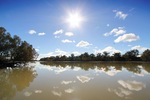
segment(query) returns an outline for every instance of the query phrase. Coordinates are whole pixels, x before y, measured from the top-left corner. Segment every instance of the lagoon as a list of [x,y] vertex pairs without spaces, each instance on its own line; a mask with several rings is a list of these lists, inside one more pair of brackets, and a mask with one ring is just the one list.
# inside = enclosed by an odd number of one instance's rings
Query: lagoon
[[0,100],[150,100],[150,63],[134,62],[127,63],[121,62],[29,62],[26,66],[11,68],[0,69]]

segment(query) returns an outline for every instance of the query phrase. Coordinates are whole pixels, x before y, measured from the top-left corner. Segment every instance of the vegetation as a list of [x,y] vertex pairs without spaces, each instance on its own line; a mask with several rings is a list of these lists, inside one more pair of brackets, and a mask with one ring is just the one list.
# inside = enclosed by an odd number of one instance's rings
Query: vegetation
[[143,61],[150,61],[150,49],[149,51],[148,49],[144,51],[141,57]]
[[7,32],[5,28],[1,27],[0,28],[0,65],[4,65],[4,63],[20,61],[27,61],[34,60],[38,55],[36,51],[35,50],[32,45],[31,45],[25,41],[21,41],[20,37],[16,35],[13,36],[13,38],[10,34],[10,33]]
[[147,49],[147,51],[146,49],[140,57],[139,52],[138,50],[131,50],[126,52],[125,54],[121,55],[121,53],[115,53],[112,55],[111,56],[108,52],[98,53],[97,55],[91,54],[89,54],[86,52],[78,56],[73,55],[75,54],[70,54],[72,55],[68,57],[64,55],[62,56],[56,56],[41,58],[40,61],[150,61],[150,50]]

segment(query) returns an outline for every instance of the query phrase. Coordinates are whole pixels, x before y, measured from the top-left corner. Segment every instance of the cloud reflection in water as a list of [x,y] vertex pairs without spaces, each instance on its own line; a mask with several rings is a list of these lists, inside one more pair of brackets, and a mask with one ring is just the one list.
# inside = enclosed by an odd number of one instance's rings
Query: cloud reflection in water
[[85,83],[90,81],[92,78],[93,80],[93,78],[86,76],[77,76],[77,78],[81,83]]
[[23,94],[28,97],[32,95],[32,92],[29,92],[27,91]]
[[126,98],[130,98],[128,97],[136,91],[139,91],[146,87],[146,85],[144,83],[135,81],[136,80],[132,81],[128,81],[118,80],[118,83],[123,87],[119,87],[116,89],[112,89],[108,88],[109,93],[110,92],[114,92],[117,96]]
[[61,84],[65,84],[65,85],[77,82],[75,81],[62,81]]
[[128,98],[126,97],[132,94],[132,92],[123,88],[118,87],[120,88],[116,89],[110,89],[109,87],[108,91],[110,92],[114,92],[117,96],[122,97]]
[[133,81],[127,81],[119,80],[118,83],[125,88],[126,88],[133,91],[138,91],[143,90],[141,89],[146,87],[146,85],[141,82]]
[[62,95],[62,93],[61,92],[53,91],[52,90],[53,95],[61,97]]
[[74,92],[74,89],[68,88],[70,89],[63,90],[67,93],[70,93]]
[[39,94],[37,93],[42,93],[42,90],[35,90],[35,93]]
[[97,67],[94,69],[96,73],[104,73],[110,76],[113,76],[122,71],[118,70],[116,70],[116,68],[112,66],[110,66],[108,71],[106,68],[100,68],[100,69]]

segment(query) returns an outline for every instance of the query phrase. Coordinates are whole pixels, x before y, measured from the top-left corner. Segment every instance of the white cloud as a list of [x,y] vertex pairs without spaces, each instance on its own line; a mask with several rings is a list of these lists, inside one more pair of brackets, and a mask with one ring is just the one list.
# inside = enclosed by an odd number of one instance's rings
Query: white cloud
[[34,49],[37,51],[35,52],[39,52],[41,50],[37,49]]
[[[29,34],[32,34],[30,35],[35,34],[38,33],[34,30],[29,30]],[[45,35],[47,33],[41,32],[37,34],[40,36]]]
[[113,47],[109,46],[105,48],[101,50],[102,49],[97,50],[93,50],[96,52],[94,52],[95,54],[100,53],[107,52],[111,54],[117,53],[120,52],[122,52],[118,50]]
[[126,14],[121,11],[114,10],[112,11],[116,13],[116,17],[121,18],[119,19],[125,20],[128,15],[129,14]]
[[139,45],[138,45],[136,46],[135,46],[131,48],[132,50],[136,49],[140,51],[138,52],[142,52],[141,53],[150,48],[143,47]]
[[53,56],[57,55],[58,56],[63,55],[67,55],[69,54],[65,51],[58,49],[56,49],[55,52],[51,53]]
[[115,43],[124,42],[130,42],[138,40],[140,37],[136,35],[133,33],[128,33],[130,34],[125,34],[121,36],[120,36],[115,40],[114,41]]
[[46,54],[40,54],[38,58],[39,59],[45,57],[56,56],[60,56],[64,55],[69,56],[68,52],[58,49],[57,48],[54,52],[50,52]]
[[117,27],[119,28],[115,28],[111,30],[111,31],[104,34],[104,36],[109,36],[113,34],[115,35],[113,36],[118,36],[127,32],[126,31],[124,28],[124,27]]
[[71,40],[66,39],[61,41],[64,43],[75,43],[74,39],[73,41]]
[[93,44],[91,44],[86,41],[81,41],[75,46],[78,47],[86,47],[91,45]]
[[36,34],[36,31],[34,30],[29,30],[29,34],[30,34],[33,35],[31,34]]
[[81,54],[81,53],[77,51],[75,51],[70,54],[74,54],[76,56],[82,55]]
[[37,34],[40,36],[47,34],[43,32],[42,32]]
[[41,54],[38,56],[38,60],[41,58],[45,57],[56,56],[60,56],[64,55],[69,56],[72,54],[74,54],[76,56],[80,55],[81,53],[77,51],[70,52],[64,51],[60,49],[56,49],[55,51],[47,53],[48,54]]
[[55,35],[62,34],[64,31],[61,29],[56,31],[53,33]]
[[74,33],[70,32],[66,32],[65,35],[68,36],[74,36]]
[[133,91],[138,91],[143,90],[141,89],[146,87],[146,85],[140,82],[134,81],[127,81],[119,80],[118,83],[123,86],[123,87]]

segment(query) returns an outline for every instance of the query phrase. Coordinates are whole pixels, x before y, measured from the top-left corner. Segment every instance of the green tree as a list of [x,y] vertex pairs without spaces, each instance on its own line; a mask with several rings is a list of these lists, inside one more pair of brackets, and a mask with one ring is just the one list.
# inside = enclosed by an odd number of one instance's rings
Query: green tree
[[141,57],[143,61],[150,61],[150,50],[148,49],[144,51]]
[[28,61],[36,59],[38,55],[36,51],[35,50],[32,45],[31,45],[25,41],[21,41],[21,39],[16,35],[12,37],[11,37],[10,33],[6,32],[6,29],[2,27],[0,27],[0,62],[11,61]]
[[137,61],[138,59],[139,51],[135,49],[135,50],[128,51],[122,56],[126,59],[124,60],[131,61]]
[[0,61],[6,61],[10,55],[11,43],[12,45],[11,41],[12,39],[10,34],[8,33],[6,33],[6,29],[2,27],[0,27]]
[[104,61],[109,61],[109,59],[110,57],[108,52],[103,52],[102,59]]
[[67,56],[64,55],[60,57],[61,62],[62,61],[66,61],[67,60]]
[[92,52],[92,54],[90,54],[90,60],[94,61],[95,60],[95,56]]
[[80,55],[81,60],[84,61],[88,61],[89,59],[89,55],[86,51],[85,53]]
[[116,61],[121,61],[122,60],[121,55],[121,53],[114,53],[113,56],[113,60]]
[[75,58],[74,54],[71,54],[70,60],[73,61],[75,60]]
[[103,54],[99,53],[96,55],[96,59],[99,61],[103,60],[102,59],[102,55]]
[[15,59],[13,58],[17,56],[17,52],[16,52],[21,44],[21,41],[20,36],[19,38],[16,34],[11,40],[12,45],[11,43],[10,55],[12,56],[10,56],[12,61],[13,60]]
[[14,56],[14,60],[17,61],[27,61],[34,60],[34,57],[35,59],[38,55],[35,50],[32,46],[33,45],[31,45],[25,41],[24,40],[18,48],[17,48],[15,53],[17,54]]

